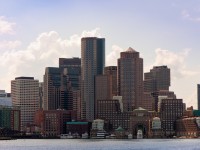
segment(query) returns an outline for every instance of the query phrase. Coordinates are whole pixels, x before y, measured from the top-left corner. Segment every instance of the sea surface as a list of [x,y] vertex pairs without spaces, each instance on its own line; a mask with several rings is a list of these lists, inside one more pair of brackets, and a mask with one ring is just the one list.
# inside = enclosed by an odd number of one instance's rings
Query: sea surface
[[18,139],[16,140],[0,140],[0,150],[170,150],[174,149],[179,150],[200,150],[200,139],[139,139],[141,140],[135,139],[127,140],[109,139],[100,140],[96,139]]

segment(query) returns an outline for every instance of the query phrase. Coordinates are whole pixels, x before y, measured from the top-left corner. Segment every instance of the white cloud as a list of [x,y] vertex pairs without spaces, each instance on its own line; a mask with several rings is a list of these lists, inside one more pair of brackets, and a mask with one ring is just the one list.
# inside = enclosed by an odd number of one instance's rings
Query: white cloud
[[3,40],[5,41],[0,41],[0,50],[4,50],[13,49],[19,48],[17,47],[21,46],[21,41],[15,40],[17,41],[7,41]]
[[[0,67],[2,71],[1,70],[0,79],[0,89],[5,89],[10,92],[10,80],[14,79],[17,76],[33,76],[41,81],[45,71],[45,67],[51,67],[58,66],[58,61],[60,57],[68,57],[79,56],[80,58],[80,51],[81,37],[86,36],[94,36],[99,35],[100,37],[99,28],[95,29],[90,31],[83,31],[80,35],[76,34],[71,36],[67,39],[63,39],[57,32],[53,31],[42,33],[36,38],[36,40],[29,44],[29,46],[24,50],[16,50],[14,49],[8,50],[4,52],[0,55]],[[4,43],[8,43],[10,42],[6,42]]]
[[0,16],[0,34],[13,34],[14,32],[13,28],[15,25],[15,23],[9,22],[8,22],[4,16]]
[[112,46],[112,50],[106,57],[106,65],[109,66],[116,66],[117,64],[117,59],[120,58],[120,52],[125,51],[123,49],[116,45],[114,45]]
[[154,64],[150,67],[161,65],[167,65],[171,70],[171,76],[174,78],[189,77],[198,74],[198,72],[188,69],[186,63],[186,59],[188,55],[190,50],[189,49],[185,49],[184,51],[176,53],[168,50],[164,50],[160,48],[159,48],[155,50],[156,56],[156,58]]
[[[190,20],[188,21],[200,22],[200,19],[199,14],[191,15],[191,13],[189,11],[185,10],[184,9],[181,13],[183,19]],[[197,10],[196,12],[192,12],[195,13],[199,13]]]

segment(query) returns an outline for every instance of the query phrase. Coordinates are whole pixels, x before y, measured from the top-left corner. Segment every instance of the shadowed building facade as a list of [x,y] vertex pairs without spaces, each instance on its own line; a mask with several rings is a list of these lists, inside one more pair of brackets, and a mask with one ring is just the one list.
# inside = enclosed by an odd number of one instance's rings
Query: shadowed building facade
[[108,66],[104,68],[104,75],[106,75],[110,77],[111,79],[110,81],[109,79],[109,84],[108,84],[111,89],[112,97],[115,96],[117,96],[118,95],[117,90],[117,66]]
[[90,37],[86,37],[81,39],[81,87],[81,92],[82,110],[81,114],[82,119],[85,119],[89,121],[93,121],[95,117],[95,76],[103,74],[103,69],[105,65],[105,40],[104,38]]

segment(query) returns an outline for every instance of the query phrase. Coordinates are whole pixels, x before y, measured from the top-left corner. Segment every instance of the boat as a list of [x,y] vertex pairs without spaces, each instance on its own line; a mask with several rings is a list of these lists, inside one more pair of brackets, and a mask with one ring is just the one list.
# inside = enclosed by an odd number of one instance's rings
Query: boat
[[128,135],[128,139],[133,139],[133,135],[131,133],[129,134]]
[[60,137],[60,139],[66,139],[68,135],[69,134],[61,134]]
[[82,139],[88,139],[88,137],[89,137],[87,132],[86,132],[82,134]]
[[138,130],[137,135],[137,139],[142,139],[143,138],[143,134],[142,130]]
[[71,139],[75,138],[71,133],[70,131],[69,134],[61,134],[60,137],[62,139]]

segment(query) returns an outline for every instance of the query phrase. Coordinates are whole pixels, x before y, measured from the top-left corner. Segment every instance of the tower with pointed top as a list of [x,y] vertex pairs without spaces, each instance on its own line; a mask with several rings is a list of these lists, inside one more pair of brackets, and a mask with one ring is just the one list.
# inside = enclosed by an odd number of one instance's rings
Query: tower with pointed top
[[118,95],[122,96],[124,108],[124,111],[131,111],[136,108],[140,106],[142,106],[143,94],[143,59],[139,57],[139,52],[130,47],[125,51],[120,53],[120,57],[118,60]]

